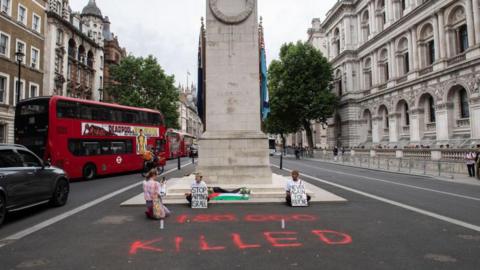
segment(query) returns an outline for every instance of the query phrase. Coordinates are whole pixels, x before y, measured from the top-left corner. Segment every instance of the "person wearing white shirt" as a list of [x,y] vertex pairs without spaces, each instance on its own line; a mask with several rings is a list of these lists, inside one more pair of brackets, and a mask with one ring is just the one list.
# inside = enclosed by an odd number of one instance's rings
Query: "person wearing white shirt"
[[[206,183],[201,179],[203,179],[203,175],[201,173],[197,172],[196,174],[195,172],[195,180],[192,184],[190,189],[202,187],[208,189]],[[190,205],[191,205],[192,200],[192,196],[191,192],[189,193],[185,193],[186,198]],[[209,198],[206,200],[209,201]]]
[[[291,191],[292,187],[297,186],[303,186],[304,188],[304,184],[302,180],[299,180],[299,173],[297,170],[293,170],[291,173],[291,175],[292,179],[288,180],[286,187],[286,201],[289,206],[291,206]],[[309,202],[311,198],[311,196],[307,194],[307,201]]]

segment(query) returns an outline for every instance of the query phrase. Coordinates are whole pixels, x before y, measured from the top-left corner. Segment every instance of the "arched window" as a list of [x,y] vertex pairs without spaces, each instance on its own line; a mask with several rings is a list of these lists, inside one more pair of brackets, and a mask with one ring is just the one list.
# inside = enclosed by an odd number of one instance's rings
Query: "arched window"
[[468,35],[467,26],[468,25],[464,24],[460,26],[459,25],[457,32],[458,33],[457,35],[458,49],[459,47],[458,53],[461,53],[465,52],[468,48]]
[[340,98],[343,94],[343,83],[342,74],[341,70],[337,70],[336,72],[335,79],[335,85],[337,92],[337,93]]
[[370,34],[369,15],[368,9],[367,11],[366,9],[362,16],[361,24],[362,30],[362,41],[365,42],[367,41]]
[[385,83],[386,82],[390,79],[389,64],[388,57],[388,53],[387,49],[384,49],[380,51],[379,64],[381,72],[381,83]]
[[367,58],[364,62],[363,72],[364,76],[364,88],[368,90],[369,88],[370,90],[373,84],[371,66],[371,59],[369,58]]
[[381,32],[384,28],[385,23],[386,25],[386,18],[385,5],[385,1],[383,0],[378,0],[377,3],[377,8],[376,13],[379,18],[378,21],[378,28]]
[[340,53],[341,49],[340,42],[340,32],[338,28],[336,28],[334,32],[334,36],[333,43],[335,50],[335,55],[341,54]]
[[433,28],[431,24],[427,24],[422,27],[420,34],[420,41],[419,39],[420,46],[420,50],[422,55],[421,59],[422,67],[426,67],[432,65],[435,61],[435,44],[433,32]]
[[68,45],[69,45],[68,50],[68,56],[74,59],[77,57],[75,57],[76,51],[76,44],[74,40],[72,39],[70,39]]
[[77,59],[79,62],[84,64],[86,59],[84,58],[86,58],[86,54],[85,49],[83,46],[84,45],[80,45],[78,49],[78,55]]
[[402,38],[398,44],[397,51],[396,56],[397,54],[397,65],[399,68],[398,70],[404,75],[408,73],[410,70],[409,52],[408,49],[408,41],[406,38]]
[[465,9],[462,5],[457,5],[450,13],[448,17],[448,22],[446,26],[447,31],[448,41],[450,45],[450,56],[454,56],[458,54],[464,53],[469,47],[469,38],[473,38],[468,36],[468,30],[466,20],[466,14]]
[[429,121],[430,123],[434,123],[436,122],[435,107],[434,100],[432,96],[429,96],[428,102],[429,116]]
[[409,126],[410,125],[409,112],[409,108],[407,103],[405,102],[403,107],[404,123],[405,126]]
[[459,92],[460,110],[460,117],[463,118],[470,118],[469,104],[468,97],[466,90],[463,87]]

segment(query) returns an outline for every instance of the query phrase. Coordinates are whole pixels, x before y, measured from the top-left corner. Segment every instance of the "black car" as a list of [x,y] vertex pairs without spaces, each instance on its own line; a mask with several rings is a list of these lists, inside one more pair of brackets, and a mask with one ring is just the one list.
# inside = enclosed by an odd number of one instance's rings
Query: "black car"
[[0,144],[0,227],[3,222],[8,211],[9,212],[16,211],[48,202],[53,206],[62,206],[67,202],[69,193],[69,181],[67,176],[63,170],[46,164],[32,152],[23,146],[17,145]]

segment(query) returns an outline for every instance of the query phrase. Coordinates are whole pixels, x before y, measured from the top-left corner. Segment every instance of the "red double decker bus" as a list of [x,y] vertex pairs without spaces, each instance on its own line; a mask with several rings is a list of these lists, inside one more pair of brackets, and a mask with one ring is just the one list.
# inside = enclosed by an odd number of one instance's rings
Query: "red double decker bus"
[[24,145],[46,161],[50,160],[51,164],[64,169],[71,178],[83,178],[87,180],[93,179],[98,175],[103,175],[143,170],[143,153],[148,149],[153,149],[160,159],[160,165],[164,166],[166,161],[165,150],[165,127],[163,117],[160,112],[153,110],[57,96],[52,97],[41,97],[20,101],[16,108],[15,121],[15,143]]

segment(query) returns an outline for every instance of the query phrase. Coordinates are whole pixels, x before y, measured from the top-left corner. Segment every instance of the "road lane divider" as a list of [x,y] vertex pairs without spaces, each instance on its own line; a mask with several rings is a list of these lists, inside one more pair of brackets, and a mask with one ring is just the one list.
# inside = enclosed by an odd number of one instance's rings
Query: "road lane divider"
[[[302,173],[302,176],[316,181],[348,191],[357,194],[376,200],[395,206],[418,213],[427,216],[449,223],[479,232],[480,232],[480,226],[472,224],[459,220],[445,216],[432,212],[418,208],[402,203],[385,198],[345,186],[338,184]],[[284,167],[283,170],[290,172],[293,170],[288,169]],[[270,165],[274,167],[279,168],[279,166],[272,164]]]
[[[27,236],[45,228],[74,215],[101,203],[138,186],[142,185],[143,181],[141,181],[118,190],[80,206],[64,213],[49,219],[31,227],[26,229],[4,238],[5,239],[0,240],[0,248],[6,245],[21,239]],[[160,175],[166,175],[178,170],[176,167],[172,169],[165,172]],[[192,164],[191,162],[190,162],[180,167],[183,168]]]
[[433,189],[425,188],[417,186],[407,184],[399,183],[382,179],[371,177],[354,174],[351,174],[332,170],[318,167],[316,167],[301,163],[301,165],[307,167],[332,173],[360,178],[366,179],[368,180],[386,183],[410,188],[415,189],[432,192],[441,194],[460,198],[477,201],[480,201],[480,198],[464,195],[448,192]]

